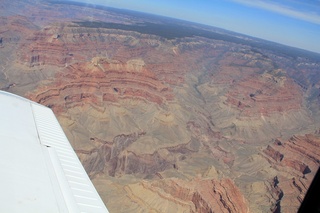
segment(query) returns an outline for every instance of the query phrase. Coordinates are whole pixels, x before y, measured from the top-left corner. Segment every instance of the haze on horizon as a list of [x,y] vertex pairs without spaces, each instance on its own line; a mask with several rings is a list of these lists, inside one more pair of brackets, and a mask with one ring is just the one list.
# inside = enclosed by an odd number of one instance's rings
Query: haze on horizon
[[190,0],[163,0],[159,1],[141,0],[139,2],[132,0],[71,0],[74,1],[107,6],[123,9],[127,9],[186,20],[221,28],[259,38],[315,52],[320,53],[320,0],[309,0],[305,1],[291,0],[272,1],[262,0],[250,1],[252,0],[204,0],[200,1]]

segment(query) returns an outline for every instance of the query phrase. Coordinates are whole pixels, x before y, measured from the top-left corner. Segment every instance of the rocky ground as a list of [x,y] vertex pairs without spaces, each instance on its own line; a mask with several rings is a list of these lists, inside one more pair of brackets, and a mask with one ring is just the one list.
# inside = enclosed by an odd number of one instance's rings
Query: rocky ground
[[[4,1],[0,9],[0,88],[29,98],[53,109],[72,145],[111,213],[114,212],[296,212],[319,166],[320,154],[320,106],[319,102],[320,74],[320,62],[314,59],[276,52],[271,49],[259,48],[237,40],[227,40],[196,36],[188,37],[145,33],[131,28],[146,21],[159,24],[159,20],[150,17],[134,16],[110,10],[32,0],[24,1]],[[112,23],[121,25],[121,29],[101,23]],[[213,28],[212,33],[221,32]]]

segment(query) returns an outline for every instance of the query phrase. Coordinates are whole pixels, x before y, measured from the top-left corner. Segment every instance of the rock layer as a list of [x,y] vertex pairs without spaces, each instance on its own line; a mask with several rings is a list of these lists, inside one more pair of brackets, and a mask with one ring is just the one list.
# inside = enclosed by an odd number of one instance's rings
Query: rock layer
[[131,60],[125,63],[122,63],[118,61],[110,61],[96,58],[90,63],[79,63],[69,66],[60,74],[56,78],[61,80],[54,84],[39,89],[37,93],[30,95],[30,98],[40,103],[51,107],[56,112],[88,103],[95,105],[102,106],[104,102],[117,102],[118,99],[135,98],[156,103],[160,105],[165,102],[173,100],[173,95],[172,90],[161,81],[158,80],[154,74],[143,67],[143,60]]
[[291,80],[286,78],[282,72],[281,74],[281,70],[274,70],[275,74],[264,73],[263,75],[257,76],[251,76],[248,78],[234,84],[227,94],[227,98],[226,103],[237,109],[241,111],[241,115],[245,117],[248,116],[256,116],[259,114],[263,116],[267,116],[273,113],[282,112],[289,112],[292,110],[297,110],[301,109],[302,101],[302,97],[301,92],[298,86],[294,84]]
[[287,212],[296,211],[300,205],[312,181],[314,176],[319,168],[320,164],[319,157],[320,159],[320,140],[319,135],[308,134],[304,136],[293,136],[288,141],[276,140],[263,151],[263,154],[270,163],[274,169],[275,169],[280,173],[274,177],[273,183],[273,187],[277,189],[282,194],[279,198],[279,201],[277,205],[277,209]]
[[[148,182],[143,182],[140,184],[131,184],[125,188],[132,200],[136,200],[144,209],[144,206],[151,206],[144,210],[148,211],[155,211],[168,212],[168,211],[183,212],[248,212],[248,210],[244,199],[239,190],[230,179],[216,180],[203,180],[195,179],[191,181],[186,181],[175,179],[166,179],[168,180],[163,180]],[[156,206],[159,202],[156,199],[161,199],[162,206],[156,210],[151,207]]]

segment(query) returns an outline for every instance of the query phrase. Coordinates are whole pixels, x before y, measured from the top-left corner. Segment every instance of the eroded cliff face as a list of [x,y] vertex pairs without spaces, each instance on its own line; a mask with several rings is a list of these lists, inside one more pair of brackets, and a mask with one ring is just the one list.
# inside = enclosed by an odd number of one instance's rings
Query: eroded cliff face
[[[22,95],[51,108],[55,113],[73,147],[110,211],[124,212],[296,212],[319,165],[320,142],[318,133],[320,121],[319,89],[320,81],[318,77],[320,65],[305,58],[294,60],[289,56],[239,43],[204,37],[182,37],[172,38],[141,32],[131,27],[146,22],[161,23],[150,18],[135,17],[129,14],[118,14],[111,10],[84,7],[77,5],[61,5],[30,0],[23,3],[24,10],[17,10],[13,17],[9,9],[0,20],[0,85],[1,89]],[[119,29],[103,23],[123,24]],[[8,8],[18,7],[14,2],[8,2]],[[96,22],[78,22],[89,19],[86,14],[91,14],[90,19]]]
[[94,58],[91,63],[77,63],[69,66],[56,76],[57,81],[52,85],[37,89],[40,91],[31,95],[35,95],[31,98],[42,104],[47,105],[57,112],[86,104],[86,103],[103,107],[104,103],[115,103],[121,100],[135,98],[147,102],[151,102],[160,105],[173,99],[172,89],[164,84],[165,82],[158,80],[154,74],[144,67],[144,60],[130,60],[124,63],[118,61],[98,58]]
[[[176,212],[248,212],[247,205],[244,198],[238,189],[230,179],[214,180],[206,179],[208,180],[198,179],[194,179],[190,181],[184,181],[180,179],[173,178],[169,179],[148,182],[144,182],[137,184],[130,184],[125,189],[128,193],[130,198],[137,201],[138,204],[147,211]],[[157,206],[159,202],[162,206]],[[149,209],[145,207],[149,205]],[[158,207],[156,209],[152,206]]]
[[[100,101],[109,101],[114,103],[118,100],[132,97],[153,102],[163,107],[174,102],[182,105],[200,103],[201,107],[195,111],[206,111],[201,113],[208,117],[215,117],[214,124],[221,128],[236,126],[235,138],[245,140],[249,138],[270,139],[270,132],[274,137],[287,132],[292,135],[302,124],[309,125],[313,122],[309,113],[306,109],[303,97],[303,89],[288,76],[285,69],[277,68],[272,60],[262,54],[251,51],[250,48],[231,46],[219,41],[212,43],[205,39],[186,38],[174,41],[170,40],[159,41],[160,37],[119,30],[83,27],[78,24],[66,23],[58,26],[48,26],[41,32],[35,32],[28,40],[35,41],[22,46],[21,50],[18,54],[20,65],[30,68],[48,66],[59,66],[61,70],[55,77],[55,82],[43,89],[49,91],[47,95],[45,91],[39,91],[34,100],[54,107],[47,98],[41,96],[50,96],[50,92],[57,97],[60,92],[70,95],[59,95],[60,100],[51,100],[57,103],[69,101],[73,103],[79,102],[81,94],[74,94],[70,91],[82,85],[82,89],[77,91],[95,90],[91,94],[103,93],[92,99],[95,104]],[[180,94],[187,91],[186,95]],[[274,126],[281,126],[280,129]],[[87,100],[92,100],[87,96]]]
[[273,186],[283,195],[279,197],[279,201],[276,207],[279,211],[282,210],[286,212],[295,211],[299,206],[299,204],[303,199],[319,167],[319,160],[320,154],[319,150],[320,142],[319,134],[308,134],[304,136],[294,136],[286,141],[276,140],[265,149],[262,154],[267,159],[278,174],[274,177]]

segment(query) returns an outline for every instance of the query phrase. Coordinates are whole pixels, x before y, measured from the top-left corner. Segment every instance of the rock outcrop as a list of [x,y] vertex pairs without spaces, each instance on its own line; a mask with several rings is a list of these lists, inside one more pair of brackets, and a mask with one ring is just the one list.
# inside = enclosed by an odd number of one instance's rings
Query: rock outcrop
[[264,73],[263,75],[257,76],[254,75],[233,84],[231,88],[226,96],[227,98],[226,103],[237,109],[241,112],[241,116],[246,117],[257,117],[257,115],[266,116],[274,113],[289,112],[293,110],[297,110],[301,109],[302,101],[302,94],[298,85],[295,85],[291,80],[286,78],[280,71],[276,71],[275,74]]
[[117,61],[110,61],[106,59],[94,58],[92,62],[84,63],[76,63],[65,68],[61,73],[56,76],[56,83],[46,86],[38,90],[38,92],[31,94],[30,98],[42,104],[50,107],[57,113],[67,109],[88,103],[94,105],[103,106],[104,101],[114,103],[121,99],[132,98],[153,102],[160,105],[168,101],[172,101],[174,96],[171,88],[165,85],[163,81],[158,80],[156,76],[145,67],[143,60],[130,60],[125,63]]
[[[141,204],[141,207],[149,206],[146,211],[177,212],[230,212],[240,212],[247,213],[248,209],[244,198],[239,190],[230,179],[214,180],[206,179],[208,180],[196,179],[189,181],[185,181],[173,178],[173,179],[160,180],[149,182],[144,182],[137,184],[130,184],[125,189],[128,193],[131,199]],[[152,208],[158,206],[161,208]]]
[[263,155],[270,163],[274,169],[278,171],[278,175],[273,178],[273,188],[277,190],[280,195],[275,208],[274,212],[285,212],[290,212],[297,211],[312,181],[314,176],[319,168],[320,164],[320,140],[319,136],[313,134],[309,134],[304,136],[293,136],[288,141],[284,141],[277,139],[263,151]]

